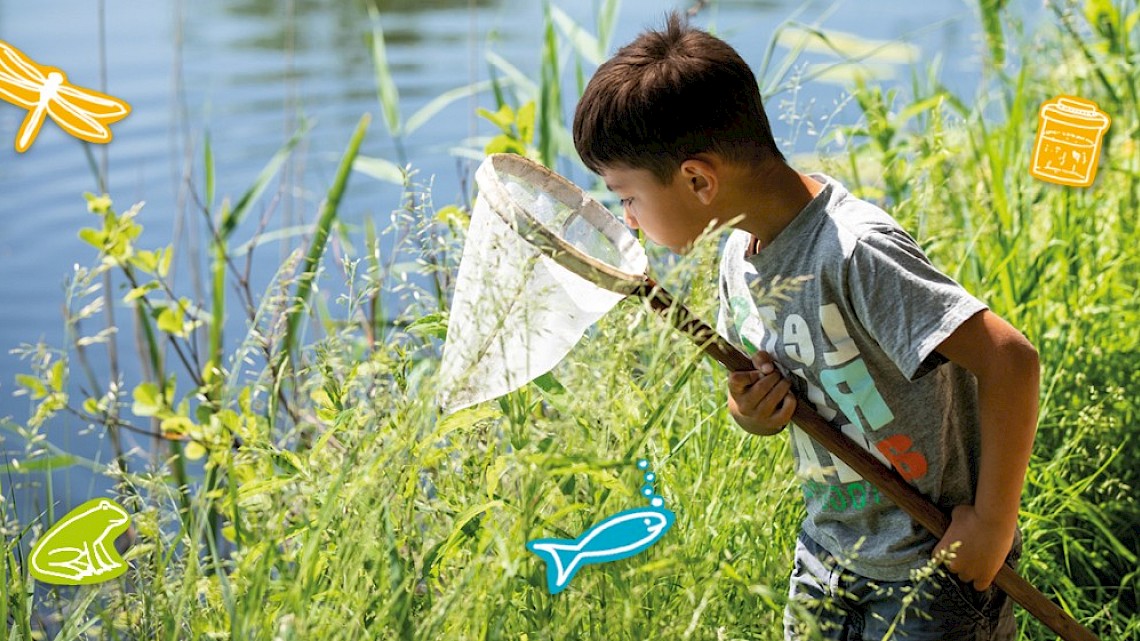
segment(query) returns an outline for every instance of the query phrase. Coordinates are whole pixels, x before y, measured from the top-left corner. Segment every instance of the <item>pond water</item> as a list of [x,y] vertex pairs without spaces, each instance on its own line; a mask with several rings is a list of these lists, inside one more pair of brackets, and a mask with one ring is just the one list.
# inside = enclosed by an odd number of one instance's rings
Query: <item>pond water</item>
[[[218,198],[238,198],[298,125],[301,115],[314,118],[313,128],[270,192],[235,235],[239,243],[251,238],[262,213],[271,212],[270,230],[312,223],[353,127],[365,111],[375,116],[361,153],[396,161],[398,152],[380,117],[369,43],[369,21],[363,2],[304,0],[209,0],[158,2],[138,0],[0,0],[0,37],[40,63],[62,68],[74,84],[104,90],[131,103],[132,113],[114,126],[111,145],[90,147],[95,166],[106,166],[109,191],[119,211],[142,200],[140,247],[161,247],[180,237],[174,280],[179,294],[192,295],[186,236],[201,212],[185,186],[188,172],[196,193],[202,194],[202,143],[208,131],[216,163]],[[30,407],[27,397],[13,397],[15,375],[29,371],[8,349],[38,340],[63,345],[63,283],[74,264],[91,265],[95,252],[77,238],[78,229],[96,223],[80,195],[100,190],[83,144],[47,122],[29,151],[17,155],[11,143],[26,111],[0,102],[0,416],[24,423]],[[790,17],[874,41],[896,41],[872,66],[887,79],[909,86],[911,68],[898,63],[911,56],[921,69],[940,56],[942,81],[962,96],[973,96],[979,75],[980,29],[975,3],[962,0],[809,2],[725,0],[703,10],[694,22],[728,39],[757,71],[777,25]],[[442,92],[488,78],[487,52],[494,52],[535,79],[540,58],[542,3],[535,0],[378,0],[404,119]],[[457,202],[475,164],[453,152],[468,138],[491,135],[493,126],[475,116],[475,106],[493,106],[487,93],[451,105],[404,140],[405,153],[424,179],[434,177],[435,204]],[[844,81],[840,78],[769,96],[767,109],[786,151],[811,152],[819,138],[805,124],[834,115],[834,122],[852,123],[858,117],[851,108],[840,109]],[[401,194],[398,187],[355,173],[340,211],[343,220],[358,227],[369,216],[383,229]],[[112,458],[109,442],[62,414],[43,430],[51,442],[65,450],[104,462]],[[50,479],[56,518],[85,499],[104,494],[110,483],[79,469],[62,470]],[[611,47],[630,41],[643,27],[659,25],[665,11],[693,3],[626,0],[621,8]],[[15,474],[16,489],[3,485],[24,519],[48,507],[47,478]],[[123,327],[119,337],[122,375],[128,391],[141,379],[129,310],[119,302],[113,311]],[[282,258],[301,238],[261,246],[253,266],[254,291],[259,293]],[[558,5],[592,32],[597,2],[566,1]],[[2,447],[9,458],[23,456],[24,444],[7,432]],[[146,453],[150,443],[126,433],[124,447]],[[802,64],[835,61],[834,56],[808,50]],[[565,94],[574,94],[573,66],[564,69]],[[326,290],[333,291],[338,277],[327,260]],[[96,367],[105,368],[101,350],[92,350]],[[582,185],[587,177],[573,167],[566,167]],[[565,112],[568,121],[574,105],[568,99]]]

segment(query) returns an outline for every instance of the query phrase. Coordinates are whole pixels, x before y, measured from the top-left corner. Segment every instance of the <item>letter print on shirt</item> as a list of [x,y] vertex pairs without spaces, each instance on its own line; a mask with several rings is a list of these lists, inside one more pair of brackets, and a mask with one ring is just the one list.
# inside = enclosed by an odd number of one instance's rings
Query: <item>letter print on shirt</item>
[[[902,433],[875,440],[873,434],[894,421],[894,414],[880,393],[855,342],[850,335],[838,305],[831,303],[820,305],[818,312],[819,331],[813,332],[808,320],[796,313],[780,314],[774,306],[753,307],[750,301],[741,296],[729,301],[734,324],[744,346],[752,353],[762,348],[783,362],[803,365],[794,369],[785,368],[818,413],[831,423],[846,417],[838,429],[886,465],[892,466],[907,480],[914,481],[927,473],[927,462],[922,453],[913,449],[913,441]],[[797,461],[797,474],[803,482],[807,498],[826,496],[825,510],[859,510],[878,504],[879,500],[868,500],[872,495],[866,483],[853,469],[814,444],[806,433],[792,425],[792,439]],[[819,385],[810,380],[807,372],[815,366]]]

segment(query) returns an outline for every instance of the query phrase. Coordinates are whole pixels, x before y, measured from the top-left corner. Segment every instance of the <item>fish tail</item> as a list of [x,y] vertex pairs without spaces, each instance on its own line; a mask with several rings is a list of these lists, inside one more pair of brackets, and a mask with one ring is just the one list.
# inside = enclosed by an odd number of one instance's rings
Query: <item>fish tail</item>
[[565,589],[582,564],[575,562],[580,552],[569,547],[574,541],[554,539],[541,539],[526,543],[526,547],[545,563],[548,592],[553,595]]

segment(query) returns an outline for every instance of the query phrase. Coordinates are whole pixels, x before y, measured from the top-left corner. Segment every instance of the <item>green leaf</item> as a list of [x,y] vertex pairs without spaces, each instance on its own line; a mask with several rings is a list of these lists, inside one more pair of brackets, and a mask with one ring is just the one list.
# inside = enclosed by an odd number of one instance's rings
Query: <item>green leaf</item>
[[184,454],[188,460],[198,460],[202,458],[206,455],[207,451],[201,443],[197,441],[191,441],[185,445]]
[[32,399],[38,399],[44,397],[47,391],[41,380],[33,376],[25,374],[17,374],[15,377],[18,384],[28,389],[31,393]]
[[106,241],[108,234],[105,232],[91,228],[82,228],[78,234],[79,238],[93,246],[97,249],[102,250]]
[[466,227],[469,221],[469,216],[461,209],[455,205],[448,205],[436,211],[435,220],[449,225],[453,225],[462,227]]
[[477,114],[499,127],[504,134],[509,135],[513,133],[512,126],[515,121],[515,113],[509,104],[503,104],[496,112],[492,112],[484,108],[477,108]]
[[308,302],[318,265],[324,252],[331,227],[336,218],[342,196],[346,188],[353,164],[371,120],[371,116],[365,113],[358,122],[324,201],[309,250],[302,265],[294,296],[295,306],[286,312],[286,325],[280,358],[289,357],[295,348],[304,307]]
[[183,315],[180,310],[174,305],[169,305],[160,312],[157,319],[157,325],[159,329],[175,336],[184,336],[184,330]]
[[306,475],[308,469],[303,462],[301,458],[291,451],[283,449],[274,448],[270,450],[270,458],[283,468],[284,473],[292,475]]
[[447,315],[443,313],[432,313],[424,316],[414,321],[407,326],[407,331],[412,334],[420,337],[429,336],[433,336],[440,339],[445,339],[448,325]]
[[469,427],[481,421],[499,417],[503,414],[487,404],[480,404],[459,410],[441,419],[437,424],[435,431],[429,436],[413,446],[414,455],[419,456],[424,449],[431,448],[431,452],[435,452],[434,444],[451,432],[462,428]]
[[89,212],[102,215],[107,213],[112,208],[112,201],[108,195],[96,196],[86,191],[83,195],[87,202],[87,208]]
[[533,381],[540,389],[549,394],[564,394],[566,391],[564,387],[550,371],[538,377]]
[[256,499],[260,496],[272,494],[288,487],[295,482],[293,478],[287,477],[279,477],[275,478],[263,479],[240,484],[237,488],[238,504],[243,507],[249,507],[256,504]]
[[145,294],[158,288],[159,284],[155,281],[150,281],[138,287],[132,288],[124,297],[122,302],[126,303],[130,302],[145,295]]
[[180,415],[174,415],[163,419],[160,424],[160,429],[166,438],[181,437],[189,433],[195,426],[193,422],[189,417]]
[[158,258],[154,251],[146,250],[139,250],[130,258],[129,263],[136,267],[145,273],[149,274],[153,274],[156,270],[158,262]]
[[155,416],[163,407],[164,403],[160,395],[159,390],[156,384],[152,382],[144,382],[135,387],[132,393],[134,401],[132,405],[132,411],[136,416],[143,417]]
[[910,104],[899,113],[897,122],[900,127],[910,119],[922,113],[933,110],[942,105],[945,100],[943,93],[939,92],[934,95],[920,101]]
[[160,278],[164,278],[168,275],[171,264],[174,251],[173,245],[169,245],[164,249],[158,250],[159,256],[159,260],[157,268],[157,273]]
[[1120,15],[1117,8],[1111,0],[1086,0],[1084,8],[1085,16],[1090,25],[1106,38],[1114,37],[1114,28],[1120,24]]
[[65,367],[65,362],[61,360],[53,364],[50,374],[50,385],[53,390],[61,392],[63,391]]
[[604,56],[608,51],[610,43],[620,6],[620,0],[605,0],[603,6],[599,12],[597,23],[597,30],[600,53]]
[[386,159],[366,156],[359,156],[353,161],[352,169],[379,180],[403,186],[405,180],[405,173],[400,166]]
[[400,127],[399,95],[388,63],[384,36],[379,13],[372,3],[368,1],[367,8],[372,24],[372,47],[373,63],[377,86],[378,96],[389,133],[394,137],[402,135]]
[[538,139],[539,155],[542,164],[552,168],[557,157],[559,144],[556,140],[555,131],[562,121],[562,110],[560,88],[560,74],[558,64],[558,47],[554,24],[551,15],[552,5],[545,3],[546,10],[544,18],[545,32],[540,65],[541,91],[538,97],[539,103],[538,127],[540,134]]
[[533,100],[527,102],[520,107],[517,116],[516,121],[520,139],[524,145],[528,145],[533,144],[536,121],[536,104]]
[[995,65],[1000,66],[1004,63],[1004,36],[1001,21],[1001,12],[1008,0],[979,0],[979,8],[987,42]]
[[523,99],[533,99],[538,93],[538,85],[505,59],[490,50],[486,55],[487,60],[491,65],[504,73],[511,82],[518,89],[518,95]]
[[278,172],[293,149],[307,133],[311,126],[311,121],[306,119],[290,139],[274,155],[258,175],[254,182],[239,200],[232,210],[224,211],[219,229],[219,234],[223,242],[228,238],[266,188],[273,177]]
[[798,24],[794,24],[781,31],[777,37],[777,43],[781,46],[794,50],[805,50],[812,53],[831,53],[848,62],[868,61],[883,64],[911,64],[920,58],[921,51],[918,46],[900,41],[882,40],[867,38],[853,33]]
[[449,539],[454,539],[463,532],[465,525],[475,517],[494,508],[501,508],[505,506],[501,500],[493,500],[483,504],[471,507],[458,515],[455,520],[452,533]]
[[498,489],[499,483],[507,464],[507,457],[502,455],[498,455],[492,465],[486,469],[485,478],[485,485],[487,496],[493,499]]
[[488,155],[498,153],[509,153],[525,155],[526,151],[525,147],[519,142],[513,138],[503,134],[495,136],[485,147],[485,153]]
[[410,134],[447,106],[459,99],[480,93],[491,87],[492,83],[488,80],[474,83],[447,91],[433,99],[409,117],[404,126],[404,134]]
[[23,473],[42,472],[52,470],[57,470],[72,466],[79,462],[79,458],[66,454],[54,455],[42,456],[22,462],[18,462],[14,460],[12,464],[7,464],[2,468],[5,473]]
[[595,65],[600,65],[604,60],[604,53],[597,38],[587,32],[563,11],[556,6],[550,5],[551,15],[555,24],[570,41],[581,56]]
[[208,130],[204,135],[204,162],[205,184],[205,207],[212,208],[215,195],[215,168],[210,135]]

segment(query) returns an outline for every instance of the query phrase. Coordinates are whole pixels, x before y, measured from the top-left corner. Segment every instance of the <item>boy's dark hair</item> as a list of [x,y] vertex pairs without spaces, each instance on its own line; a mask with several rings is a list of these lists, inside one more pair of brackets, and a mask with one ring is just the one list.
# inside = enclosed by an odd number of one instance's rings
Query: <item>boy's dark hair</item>
[[573,125],[574,144],[586,167],[598,174],[604,168],[625,167],[649,170],[661,184],[669,183],[683,161],[701,152],[713,152],[730,161],[755,164],[769,157],[784,158],[776,146],[762,102],[758,84],[750,68],[730,45],[702,30],[690,27],[675,10],[668,18],[665,31],[647,30],[598,68],[578,104]]

